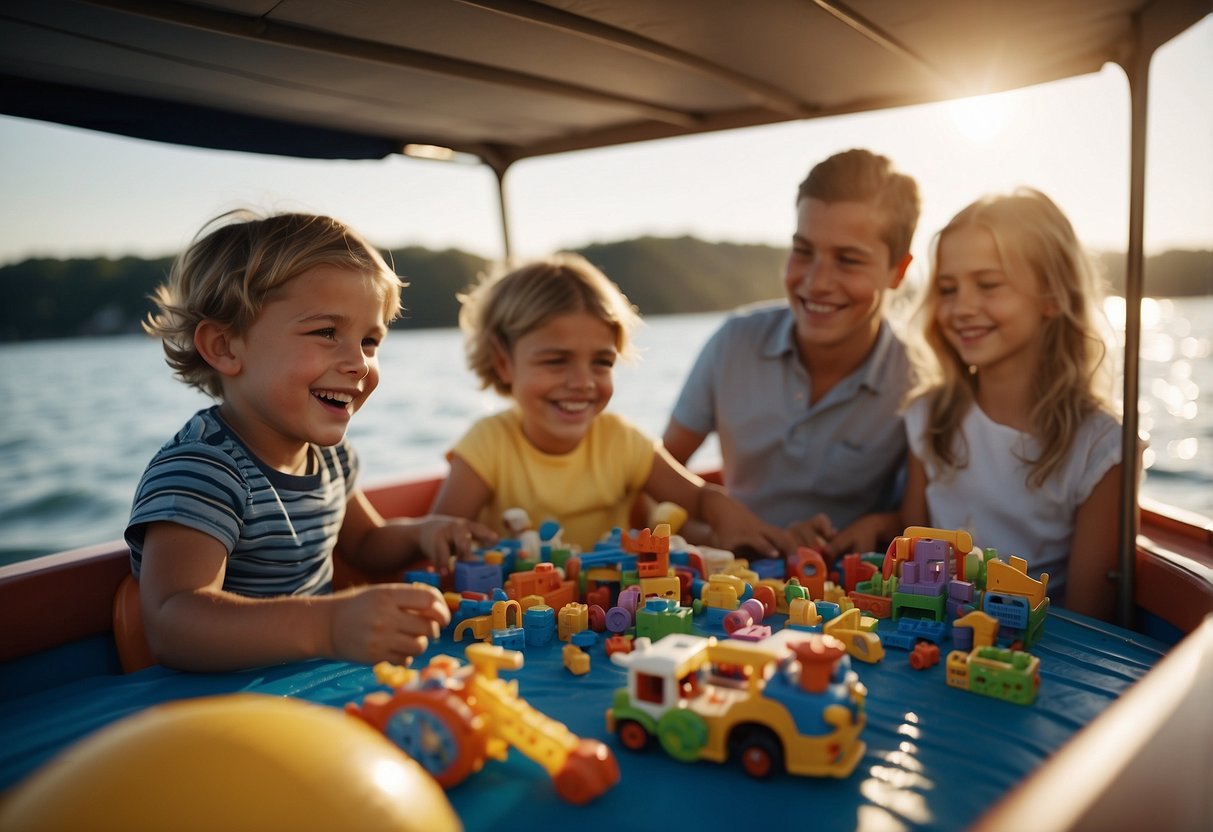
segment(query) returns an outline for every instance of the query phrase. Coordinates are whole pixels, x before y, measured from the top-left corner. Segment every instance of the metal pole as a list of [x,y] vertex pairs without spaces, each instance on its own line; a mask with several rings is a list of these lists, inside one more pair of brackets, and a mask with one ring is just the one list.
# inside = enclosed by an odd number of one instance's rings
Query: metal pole
[[1125,68],[1129,83],[1131,115],[1129,225],[1125,286],[1125,329],[1123,371],[1123,416],[1121,477],[1120,546],[1117,579],[1117,622],[1121,627],[1132,628],[1134,608],[1136,538],[1138,527],[1138,430],[1139,366],[1141,335],[1141,308],[1144,284],[1144,211],[1149,65],[1153,52],[1144,42],[1141,22],[1135,28],[1135,47],[1131,61]]
[[511,261],[512,251],[511,236],[507,203],[505,192],[505,175],[509,165],[502,165],[492,164],[491,166],[497,178],[497,187],[499,202],[499,210],[501,223],[504,263]]

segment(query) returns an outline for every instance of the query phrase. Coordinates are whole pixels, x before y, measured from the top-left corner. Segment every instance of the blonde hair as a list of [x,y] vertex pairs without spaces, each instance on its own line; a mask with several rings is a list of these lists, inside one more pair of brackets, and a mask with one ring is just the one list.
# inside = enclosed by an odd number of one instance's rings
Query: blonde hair
[[868,202],[874,204],[882,217],[881,240],[889,248],[890,266],[897,264],[908,254],[920,213],[920,199],[916,182],[913,178],[895,170],[890,158],[862,149],[851,149],[833,155],[814,166],[798,189],[797,204],[806,199],[816,199],[826,203],[845,202]]
[[483,276],[475,287],[458,297],[462,304],[458,323],[464,335],[467,364],[480,380],[482,388],[492,387],[502,395],[510,395],[510,386],[497,375],[493,360],[497,349],[509,352],[520,338],[563,314],[586,312],[606,323],[615,333],[615,348],[623,359],[633,355],[631,335],[640,321],[638,312],[618,287],[598,269],[581,256],[569,253],[559,253],[550,257],[530,262],[512,270],[499,269]]
[[371,277],[379,284],[385,326],[399,315],[402,282],[374,247],[355,231],[331,217],[293,213],[262,217],[248,210],[238,210],[221,215],[208,222],[172,266],[167,282],[156,288],[152,298],[158,310],[142,324],[146,332],[162,339],[167,362],[180,380],[218,399],[222,396],[220,377],[195,348],[194,335],[200,321],[213,320],[241,334],[247,331],[259,314],[271,292],[310,269],[323,265],[352,269]]
[[1039,488],[1063,462],[1083,421],[1097,409],[1112,413],[1098,376],[1106,372],[1107,345],[1098,324],[1102,294],[1094,264],[1082,247],[1068,219],[1046,195],[1032,188],[1019,188],[1010,194],[986,196],[963,209],[934,237],[930,282],[919,311],[924,339],[934,359],[936,373],[925,372],[923,381],[909,396],[930,395],[927,434],[929,454],[946,467],[959,468],[967,466],[968,450],[960,425],[975,400],[978,378],[946,341],[936,317],[940,297],[938,289],[939,245],[947,234],[959,228],[974,227],[986,230],[992,236],[1004,273],[1029,272],[1041,297],[1050,303],[1055,313],[1043,321],[1041,359],[1033,377],[1033,402],[1030,429],[1042,449],[1038,458],[1031,460],[1027,485]]

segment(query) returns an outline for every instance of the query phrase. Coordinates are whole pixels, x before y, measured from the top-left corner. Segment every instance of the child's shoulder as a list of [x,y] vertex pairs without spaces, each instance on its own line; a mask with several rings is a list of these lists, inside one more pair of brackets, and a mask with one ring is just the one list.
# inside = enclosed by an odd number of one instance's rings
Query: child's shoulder
[[1094,410],[1085,418],[1079,428],[1079,436],[1084,436],[1089,444],[1097,446],[1114,445],[1119,446],[1121,439],[1121,430],[1122,420],[1114,413],[1101,407]]
[[214,406],[197,412],[167,441],[161,446],[148,464],[148,469],[162,468],[167,465],[202,465],[212,467],[230,468],[234,471],[243,467],[248,455],[217,415],[218,407]]

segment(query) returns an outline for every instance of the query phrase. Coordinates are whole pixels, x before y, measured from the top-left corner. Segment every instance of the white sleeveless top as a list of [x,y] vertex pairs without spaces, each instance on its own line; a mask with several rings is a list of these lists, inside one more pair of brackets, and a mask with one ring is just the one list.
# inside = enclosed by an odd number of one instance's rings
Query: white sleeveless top
[[1121,460],[1121,435],[1119,421],[1105,412],[1095,412],[1079,428],[1067,458],[1039,489],[1028,486],[1030,466],[1021,460],[1037,458],[1040,446],[1032,436],[993,421],[974,404],[960,426],[968,445],[968,463],[965,468],[944,469],[927,454],[926,424],[929,404],[925,396],[913,401],[904,416],[908,443],[913,453],[923,462],[928,480],[926,499],[932,527],[969,530],[977,547],[996,549],[1003,560],[1014,554],[1027,560],[1029,574],[1038,578],[1041,571],[1050,574],[1048,592],[1053,604],[1064,605],[1064,593],[1075,513],[1107,471]]

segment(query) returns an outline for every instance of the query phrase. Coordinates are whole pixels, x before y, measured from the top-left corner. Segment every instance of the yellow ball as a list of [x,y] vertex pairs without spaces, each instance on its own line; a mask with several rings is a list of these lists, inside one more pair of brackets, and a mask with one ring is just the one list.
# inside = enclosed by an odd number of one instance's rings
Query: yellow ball
[[291,831],[344,829],[444,832],[463,828],[441,788],[423,768],[370,726],[341,711],[293,699],[251,694],[239,694],[182,701],[154,707],[110,725],[64,751],[6,794],[0,807],[0,828],[7,830],[165,830],[282,829]]

